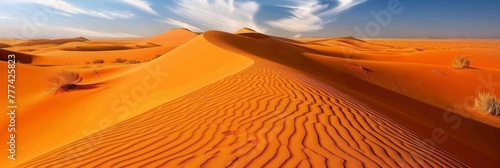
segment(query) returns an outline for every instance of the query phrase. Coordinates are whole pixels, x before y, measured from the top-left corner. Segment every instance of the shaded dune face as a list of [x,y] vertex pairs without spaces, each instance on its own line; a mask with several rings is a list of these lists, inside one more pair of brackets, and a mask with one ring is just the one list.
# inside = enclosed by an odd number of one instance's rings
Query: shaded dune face
[[27,54],[11,51],[0,49],[0,60],[3,61],[7,61],[9,60],[8,55],[13,54],[16,56],[15,59],[23,63],[32,63],[33,59],[34,56]]
[[379,115],[350,97],[323,83],[301,74],[295,70],[264,60],[257,60],[253,66],[243,71],[189,94],[100,132],[41,156],[19,166],[22,167],[75,167],[79,166],[90,167],[157,167],[261,167],[265,166],[274,167],[387,167],[462,167],[467,166],[445,152],[438,150],[429,152],[421,138],[387,118]]

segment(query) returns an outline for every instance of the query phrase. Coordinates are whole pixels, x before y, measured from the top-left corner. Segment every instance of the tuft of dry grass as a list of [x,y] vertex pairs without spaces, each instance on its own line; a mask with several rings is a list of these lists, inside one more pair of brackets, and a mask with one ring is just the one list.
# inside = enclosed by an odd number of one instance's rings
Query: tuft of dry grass
[[470,66],[470,60],[465,56],[457,56],[459,57],[455,57],[451,64],[452,68],[457,69],[461,69],[466,68]]
[[116,58],[114,62],[112,63],[123,63],[127,62],[127,59],[120,58]]
[[97,60],[93,60],[92,63],[95,64],[103,64],[104,62],[104,60],[100,59],[95,59]]
[[138,60],[128,60],[130,61],[126,61],[130,64],[137,64],[142,62]]
[[368,79],[369,75],[369,74],[373,72],[373,70],[367,68],[360,65],[354,64],[349,64],[345,66],[347,67],[346,68],[352,71],[357,73],[362,74],[365,79]]
[[50,88],[49,86],[49,91],[55,94],[69,91],[77,86],[77,84],[81,82],[83,79],[80,75],[79,73],[70,71],[69,71],[64,70],[59,72],[55,75],[49,78],[48,79],[48,80],[51,84]]
[[475,110],[483,112],[490,115],[500,115],[500,102],[493,93],[480,92],[478,96],[476,97],[475,102],[474,108]]

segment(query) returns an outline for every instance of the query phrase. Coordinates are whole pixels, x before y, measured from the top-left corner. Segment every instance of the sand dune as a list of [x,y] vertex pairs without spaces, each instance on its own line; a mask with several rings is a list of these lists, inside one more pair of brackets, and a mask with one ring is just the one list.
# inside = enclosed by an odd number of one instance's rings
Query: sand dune
[[[244,28],[233,34],[211,30],[200,35],[185,29],[174,29],[152,38],[126,41],[78,41],[53,44],[28,41],[40,45],[0,48],[2,56],[15,51],[19,58],[30,59],[29,64],[18,64],[17,72],[31,75],[17,79],[19,102],[18,126],[19,154],[17,162],[5,162],[7,167],[263,167],[489,167],[499,164],[500,119],[469,109],[464,102],[487,87],[477,88],[490,79],[500,75],[498,60],[498,50],[493,47],[463,49],[460,43],[452,43],[446,48],[428,48],[408,43],[401,46],[350,37],[311,39],[290,39],[266,35]],[[82,89],[58,94],[47,94],[48,78],[62,70],[77,71],[83,76]],[[451,60],[458,55],[467,55],[472,61],[471,68],[458,70],[450,67]],[[446,134],[445,142],[437,142],[433,138],[437,127]],[[140,64],[110,63],[117,58],[141,60]],[[83,64],[94,59],[104,59],[104,64]],[[461,119],[458,130],[450,119]],[[0,66],[6,67],[5,59],[1,56]],[[446,112],[446,109],[461,107],[460,111],[456,110]],[[6,136],[3,131],[0,140],[7,141]],[[488,45],[477,42],[475,46]]]
[[4,48],[11,47],[11,45],[3,43],[0,43],[0,48]]
[[254,30],[249,28],[244,27],[246,28],[243,28],[235,32],[235,34],[239,34],[252,33],[258,33]]
[[500,41],[496,40],[486,40],[464,39],[369,39],[368,42],[384,45],[390,46],[398,48],[408,48],[415,47],[425,49],[449,49],[458,48],[467,49],[465,48],[474,49],[500,49]]
[[[431,154],[417,146],[423,142],[410,131],[364,107],[358,102],[336,90],[290,68],[267,61],[261,60],[249,69],[215,83],[195,92],[158,107],[146,113],[82,140],[71,144],[35,159],[20,166],[51,167],[77,166],[100,167],[153,167],[157,166],[168,167],[265,167],[294,167],[298,166],[329,167],[383,167],[450,166],[459,167],[465,165],[449,154],[439,151]],[[79,152],[78,148],[89,145],[94,144],[92,148]]]
[[[213,43],[223,47],[230,51],[246,54],[248,56],[254,55],[307,72],[311,75],[339,88],[345,88],[353,94],[360,94],[364,97],[370,97],[372,107],[380,104],[394,108],[403,104],[407,105],[401,107],[404,115],[410,114],[412,118],[433,128],[446,128],[450,136],[454,136],[464,143],[473,145],[477,150],[487,153],[490,157],[498,155],[497,145],[500,134],[491,134],[491,132],[498,132],[500,127],[500,121],[498,117],[487,116],[470,108],[470,105],[463,103],[475,97],[479,86],[482,91],[488,91],[483,83],[491,78],[490,75],[496,76],[497,71],[486,70],[480,71],[472,69],[465,72],[452,69],[450,63],[454,55],[448,55],[450,51],[446,50],[432,55],[427,55],[426,59],[433,55],[437,60],[444,56],[447,62],[436,67],[432,65],[422,65],[411,63],[395,63],[382,56],[374,55],[374,51],[361,51],[355,49],[371,44],[365,44],[352,48],[341,46],[335,46],[328,50],[318,50],[321,46],[311,46],[307,43],[299,46],[288,43],[280,43],[280,40],[275,38],[257,39],[252,40],[217,32],[208,32],[204,34],[210,42],[211,37],[215,37]],[[446,111],[464,116],[461,120],[462,127],[458,130],[452,128],[448,122],[438,122],[434,119],[443,120]],[[486,52],[478,52],[476,57],[484,56],[483,60],[496,60],[500,58],[489,55],[499,51],[489,50]],[[454,72],[453,77],[445,77],[434,72],[433,68],[439,72],[446,70]],[[475,65],[481,67],[489,65],[481,61]],[[429,104],[440,109],[425,108]],[[400,52],[401,56],[406,58],[407,52]],[[365,82],[377,85],[368,87]],[[400,94],[389,96],[388,92]],[[350,65],[355,65],[353,69],[346,66]],[[401,99],[407,96],[414,99]],[[476,50],[469,51],[469,53],[477,52]],[[413,56],[412,60],[419,59]],[[481,81],[478,77],[484,77]],[[411,113],[409,109],[415,109]],[[431,114],[434,118],[428,118]],[[429,58],[430,63],[434,61]],[[373,59],[376,57],[382,60]],[[422,111],[418,109],[428,109]],[[468,158],[472,161],[476,159]]]
[[140,48],[144,48],[155,47],[160,46],[160,45],[153,43],[148,42],[144,43],[136,44],[135,46]]
[[0,38],[0,43],[8,44],[9,45],[13,45],[19,43],[24,42],[26,41],[21,39],[15,38]]
[[199,35],[187,29],[177,28],[178,29],[173,29],[157,36],[156,36],[143,40],[144,42],[159,43],[183,43]]
[[[19,144],[23,144],[17,149],[23,152],[18,159],[27,160],[103,129],[113,124],[134,116],[197,89],[237,72],[252,64],[252,60],[226,51],[213,46],[200,37],[181,46],[159,58],[144,64],[122,65],[90,65],[84,68],[80,65],[64,66],[38,67],[20,64],[17,68],[18,74],[25,74],[29,73],[34,77],[26,78],[18,78],[17,83],[27,85],[36,83],[36,85],[28,87],[19,87],[17,91],[19,97],[28,97],[17,101],[24,106],[19,108],[20,114],[16,120],[20,123],[31,123],[17,126],[19,130],[24,130],[18,133]],[[51,86],[47,79],[63,69],[80,72],[83,77],[82,86],[93,86],[87,89],[54,95],[46,92],[47,86]],[[47,133],[60,124],[66,125],[57,129],[57,135]],[[122,100],[122,94],[132,99],[134,104],[128,104],[128,100]],[[139,98],[135,97],[137,88],[146,89],[139,94]],[[40,113],[39,109],[44,109],[44,111],[53,113]],[[1,138],[7,137],[4,131]],[[195,50],[191,50],[195,46],[200,46]],[[32,142],[28,139],[39,139]],[[95,71],[99,71],[99,75],[95,75]],[[58,142],[52,142],[55,137]],[[54,106],[46,106],[50,103]],[[75,133],[75,129],[81,131]],[[144,81],[149,82],[146,86]],[[51,121],[62,121],[56,123]],[[204,64],[211,61],[211,64]],[[92,107],[87,106],[92,103]],[[109,111],[104,113],[100,111]]]
[[17,55],[16,56],[16,60],[20,61],[22,63],[32,63],[34,58],[34,56],[32,55],[16,52],[6,50],[2,49],[0,49],[0,60],[3,61],[7,61],[8,59],[8,55],[13,54]]
[[30,40],[23,42],[15,44],[14,46],[30,46],[48,44],[62,44],[70,42],[82,42],[87,41],[89,40],[83,37],[78,37],[76,38],[58,39],[51,40],[49,39],[44,39]]

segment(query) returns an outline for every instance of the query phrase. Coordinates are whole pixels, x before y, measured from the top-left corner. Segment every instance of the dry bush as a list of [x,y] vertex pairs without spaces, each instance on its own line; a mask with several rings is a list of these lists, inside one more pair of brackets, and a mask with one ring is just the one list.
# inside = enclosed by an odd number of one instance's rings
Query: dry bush
[[455,57],[451,64],[452,68],[459,69],[466,68],[470,66],[470,60],[465,56],[457,56],[459,57]]
[[78,83],[79,83],[84,79],[77,72],[67,71],[64,70],[59,72],[55,75],[49,78],[48,79],[48,80],[51,84],[50,88],[49,86],[49,91],[55,94],[62,92],[66,92],[76,87]]
[[475,110],[483,112],[487,114],[494,115],[500,115],[500,103],[494,94],[490,93],[482,92],[480,92],[478,96],[475,100],[475,104],[474,108]]
[[103,64],[104,62],[104,60],[100,59],[95,59],[97,60],[93,60],[92,63],[95,64]]
[[124,63],[128,60],[126,59],[120,58],[116,58],[114,62],[112,63]]
[[91,64],[91,62],[87,61],[86,60],[85,64]]
[[141,63],[141,61],[137,60],[129,60],[128,63],[130,64],[134,64]]

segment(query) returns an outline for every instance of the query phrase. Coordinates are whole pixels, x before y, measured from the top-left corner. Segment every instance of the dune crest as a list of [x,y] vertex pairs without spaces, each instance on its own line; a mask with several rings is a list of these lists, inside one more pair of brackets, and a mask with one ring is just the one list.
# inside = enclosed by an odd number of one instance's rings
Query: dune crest
[[251,33],[258,33],[258,32],[250,28],[245,27],[243,28],[242,28],[235,32],[234,34],[238,34]]
[[199,35],[193,32],[188,29],[180,28],[176,28],[178,29],[173,29],[156,36],[145,39],[144,42],[159,43],[170,43],[174,42],[179,43],[183,43],[192,39],[197,36]]

